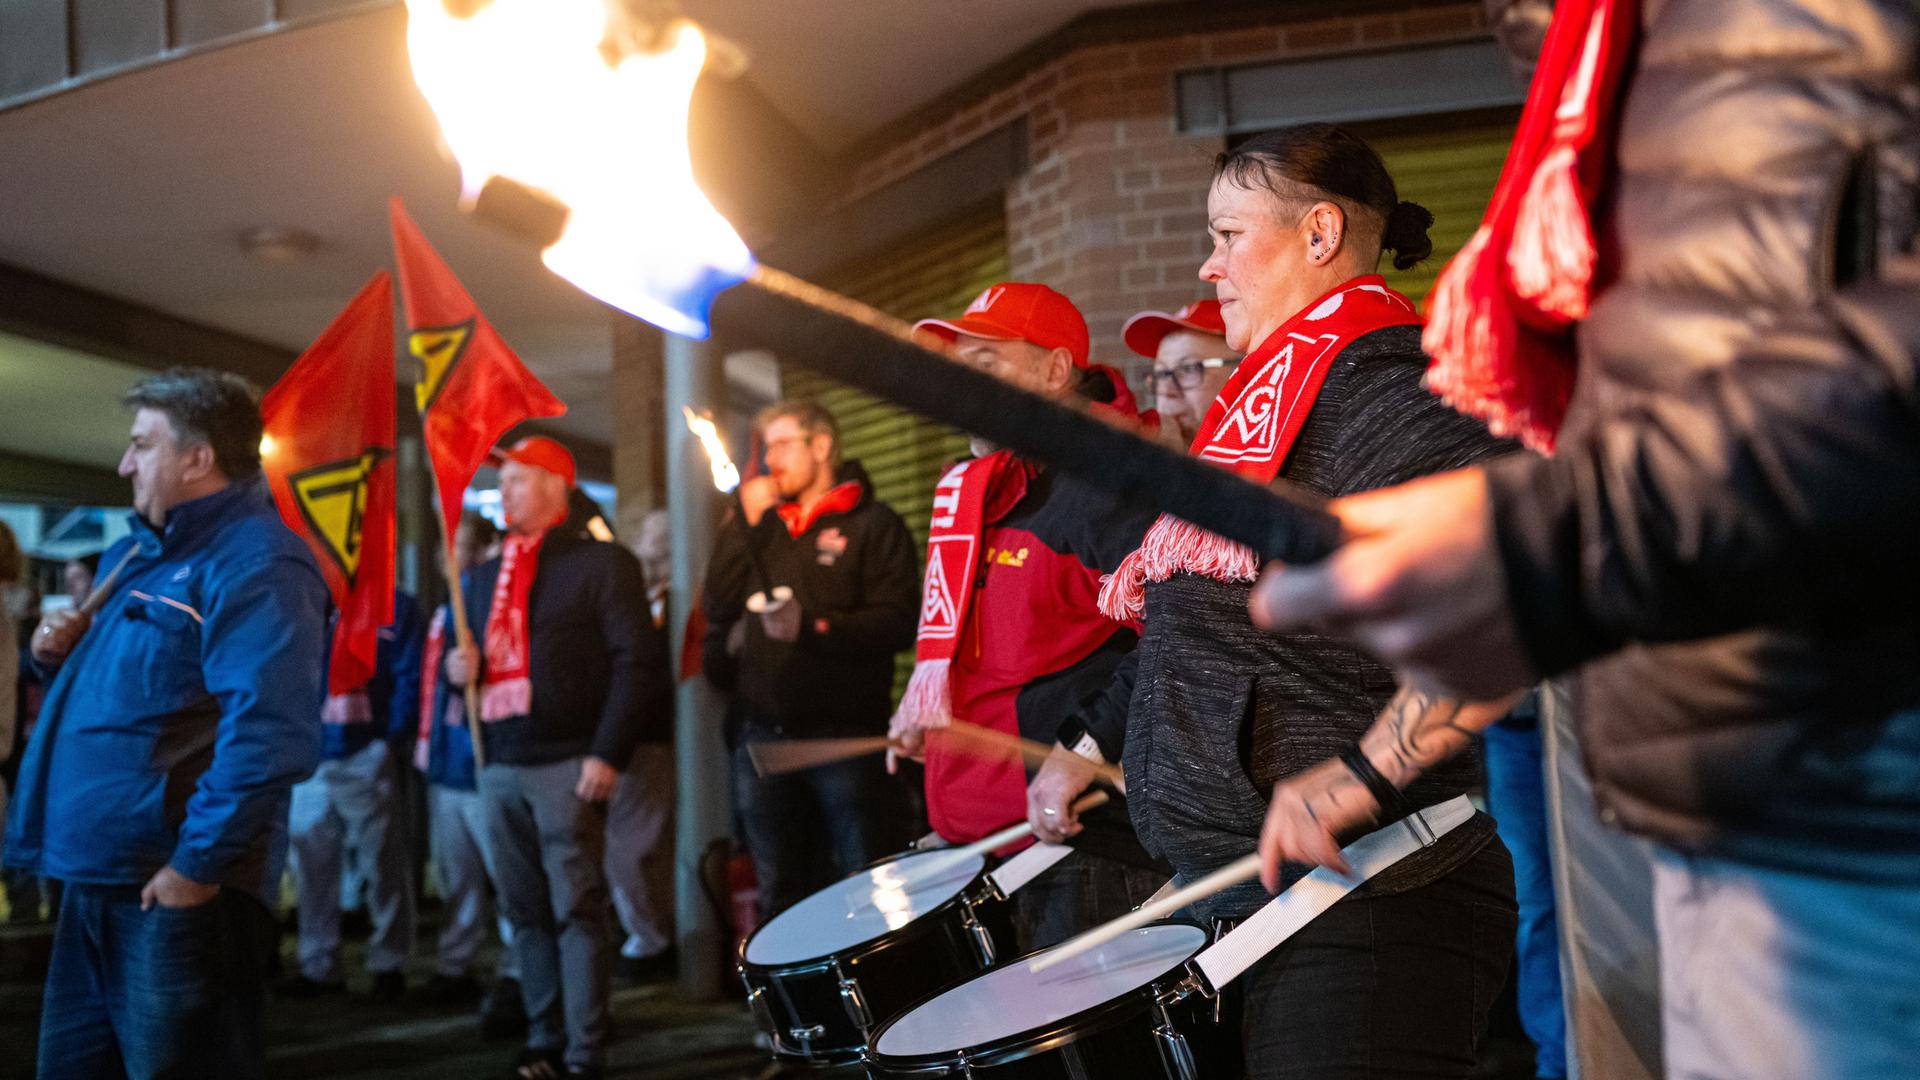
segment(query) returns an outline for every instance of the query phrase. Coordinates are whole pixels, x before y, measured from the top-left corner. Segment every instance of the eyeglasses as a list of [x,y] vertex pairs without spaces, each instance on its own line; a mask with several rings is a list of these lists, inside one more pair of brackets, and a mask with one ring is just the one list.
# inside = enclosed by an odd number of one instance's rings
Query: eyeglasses
[[1236,364],[1238,361],[1222,358],[1209,358],[1187,362],[1169,369],[1156,369],[1149,374],[1148,384],[1157,389],[1164,383],[1172,383],[1180,388],[1191,389],[1201,386],[1206,370]]

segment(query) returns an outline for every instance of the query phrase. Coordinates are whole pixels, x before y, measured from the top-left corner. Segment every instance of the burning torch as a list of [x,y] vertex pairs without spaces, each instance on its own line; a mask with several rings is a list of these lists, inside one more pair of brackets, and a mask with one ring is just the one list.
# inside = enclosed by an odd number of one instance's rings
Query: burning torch
[[461,0],[462,16],[448,13],[446,0],[409,0],[409,45],[415,76],[462,171],[465,201],[473,212],[540,245],[548,268],[610,305],[671,332],[702,338],[716,325],[743,344],[765,347],[825,374],[1054,466],[1138,504],[1156,507],[1252,548],[1265,558],[1311,563],[1339,543],[1339,525],[1310,493],[1280,484],[1267,488],[1106,423],[1085,410],[1025,392],[921,347],[904,322],[756,262],[742,240],[693,179],[687,139],[687,107],[708,52],[705,37],[690,21],[645,21],[614,0]]
[[[699,440],[708,459],[714,485],[717,490],[732,497],[743,524],[747,524],[747,512],[740,494],[741,477],[738,469],[732,461],[714,421],[683,405],[682,409],[689,431]],[[747,599],[747,609],[754,614],[764,614],[777,610],[793,599],[793,590],[787,586],[773,584],[749,529],[744,543],[759,587]]]

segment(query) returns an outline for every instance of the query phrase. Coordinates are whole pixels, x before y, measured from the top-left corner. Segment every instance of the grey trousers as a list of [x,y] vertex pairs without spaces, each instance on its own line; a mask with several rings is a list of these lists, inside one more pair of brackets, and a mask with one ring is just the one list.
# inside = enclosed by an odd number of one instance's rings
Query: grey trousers
[[620,776],[608,806],[605,870],[619,921],[626,935],[621,954],[634,959],[656,956],[673,944],[673,830],[675,798],[673,748],[670,744],[640,744],[627,770]]
[[1660,948],[1664,1052],[1668,1080],[1879,1080],[1920,1075],[1920,890],[1911,885],[1858,882],[1803,875],[1657,849],[1654,861],[1654,901]]
[[313,777],[293,787],[289,812],[290,860],[297,888],[298,958],[301,973],[309,979],[331,983],[341,979],[340,903],[343,862],[350,855],[366,883],[367,907],[372,926],[366,967],[373,973],[402,972],[414,945],[415,903],[409,857],[396,811],[396,767],[388,744],[378,739],[348,757],[322,762]]
[[[486,924],[493,916],[492,890],[484,847],[485,837],[484,813],[479,792],[434,784],[428,788],[431,856],[443,903],[445,922],[436,944],[436,973],[452,978],[473,975],[473,961],[486,935]],[[518,969],[513,957],[511,926],[502,918],[497,921],[502,944],[496,969],[496,977],[518,979]]]
[[608,891],[603,875],[605,806],[583,802],[574,793],[583,759],[575,758],[544,765],[489,764],[481,773],[479,785],[486,826],[486,846],[499,901],[513,932],[524,1006],[529,1019],[528,1048],[561,1050],[568,1068],[601,1066],[610,1012],[611,923]]

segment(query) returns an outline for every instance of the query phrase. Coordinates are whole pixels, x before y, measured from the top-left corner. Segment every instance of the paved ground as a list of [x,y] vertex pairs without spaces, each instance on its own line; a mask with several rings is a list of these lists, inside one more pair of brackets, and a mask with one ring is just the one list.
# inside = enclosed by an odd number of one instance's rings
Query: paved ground
[[[349,995],[302,1001],[270,1002],[268,1075],[278,1080],[337,1077],[341,1080],[488,1080],[505,1075],[516,1044],[481,1041],[474,1008],[436,1007],[415,997],[395,1005],[374,1005],[362,997],[369,980],[355,965]],[[768,1067],[765,1054],[753,1045],[754,1029],[742,1006],[734,1001],[704,1003],[679,1000],[671,981],[620,989],[615,995],[615,1035],[607,1075],[622,1080],[762,1080],[791,1075]],[[39,1010],[41,973],[52,935],[49,926],[0,925],[0,1080],[27,1080],[31,1077]],[[1484,1048],[1479,1080],[1524,1080],[1532,1075],[1530,1050],[1512,1018],[1509,996]],[[349,965],[360,963],[362,936],[349,934]],[[423,985],[430,971],[421,963],[411,975],[414,987]],[[283,960],[292,963],[290,934],[283,941]],[[431,924],[424,926],[421,941],[431,941]],[[841,1069],[831,1079],[840,1080],[849,1074]]]
[[[437,1007],[415,996],[396,1005],[373,1005],[362,996],[369,980],[361,973],[350,980],[351,994],[304,1001],[273,1000],[269,1007],[269,1076],[283,1080],[327,1077],[345,1080],[446,1080],[504,1076],[517,1044],[482,1041],[473,1007]],[[615,1001],[615,1040],[610,1048],[609,1077],[657,1080],[736,1080],[761,1075],[767,1058],[754,1044],[752,1023],[738,1002],[699,1003],[679,1000],[671,981],[617,990]],[[40,971],[50,944],[50,927],[0,925],[0,1080],[26,1080],[32,1073],[40,1000]],[[413,987],[423,986],[431,970],[420,964],[412,977]],[[292,961],[290,935],[282,948],[285,961]]]

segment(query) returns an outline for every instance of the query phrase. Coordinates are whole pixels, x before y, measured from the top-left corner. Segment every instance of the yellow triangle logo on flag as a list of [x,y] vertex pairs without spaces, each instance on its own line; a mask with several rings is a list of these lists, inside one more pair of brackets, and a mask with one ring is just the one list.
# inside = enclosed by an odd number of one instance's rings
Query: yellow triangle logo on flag
[[362,544],[362,529],[368,497],[368,478],[379,462],[393,452],[387,448],[372,447],[356,457],[312,467],[290,475],[288,481],[300,511],[314,537],[318,538],[349,583],[354,580],[359,566]]
[[437,398],[468,346],[476,325],[475,319],[470,318],[456,325],[418,329],[411,332],[408,339],[409,352],[422,362],[422,375],[416,386],[417,410],[423,415]]

